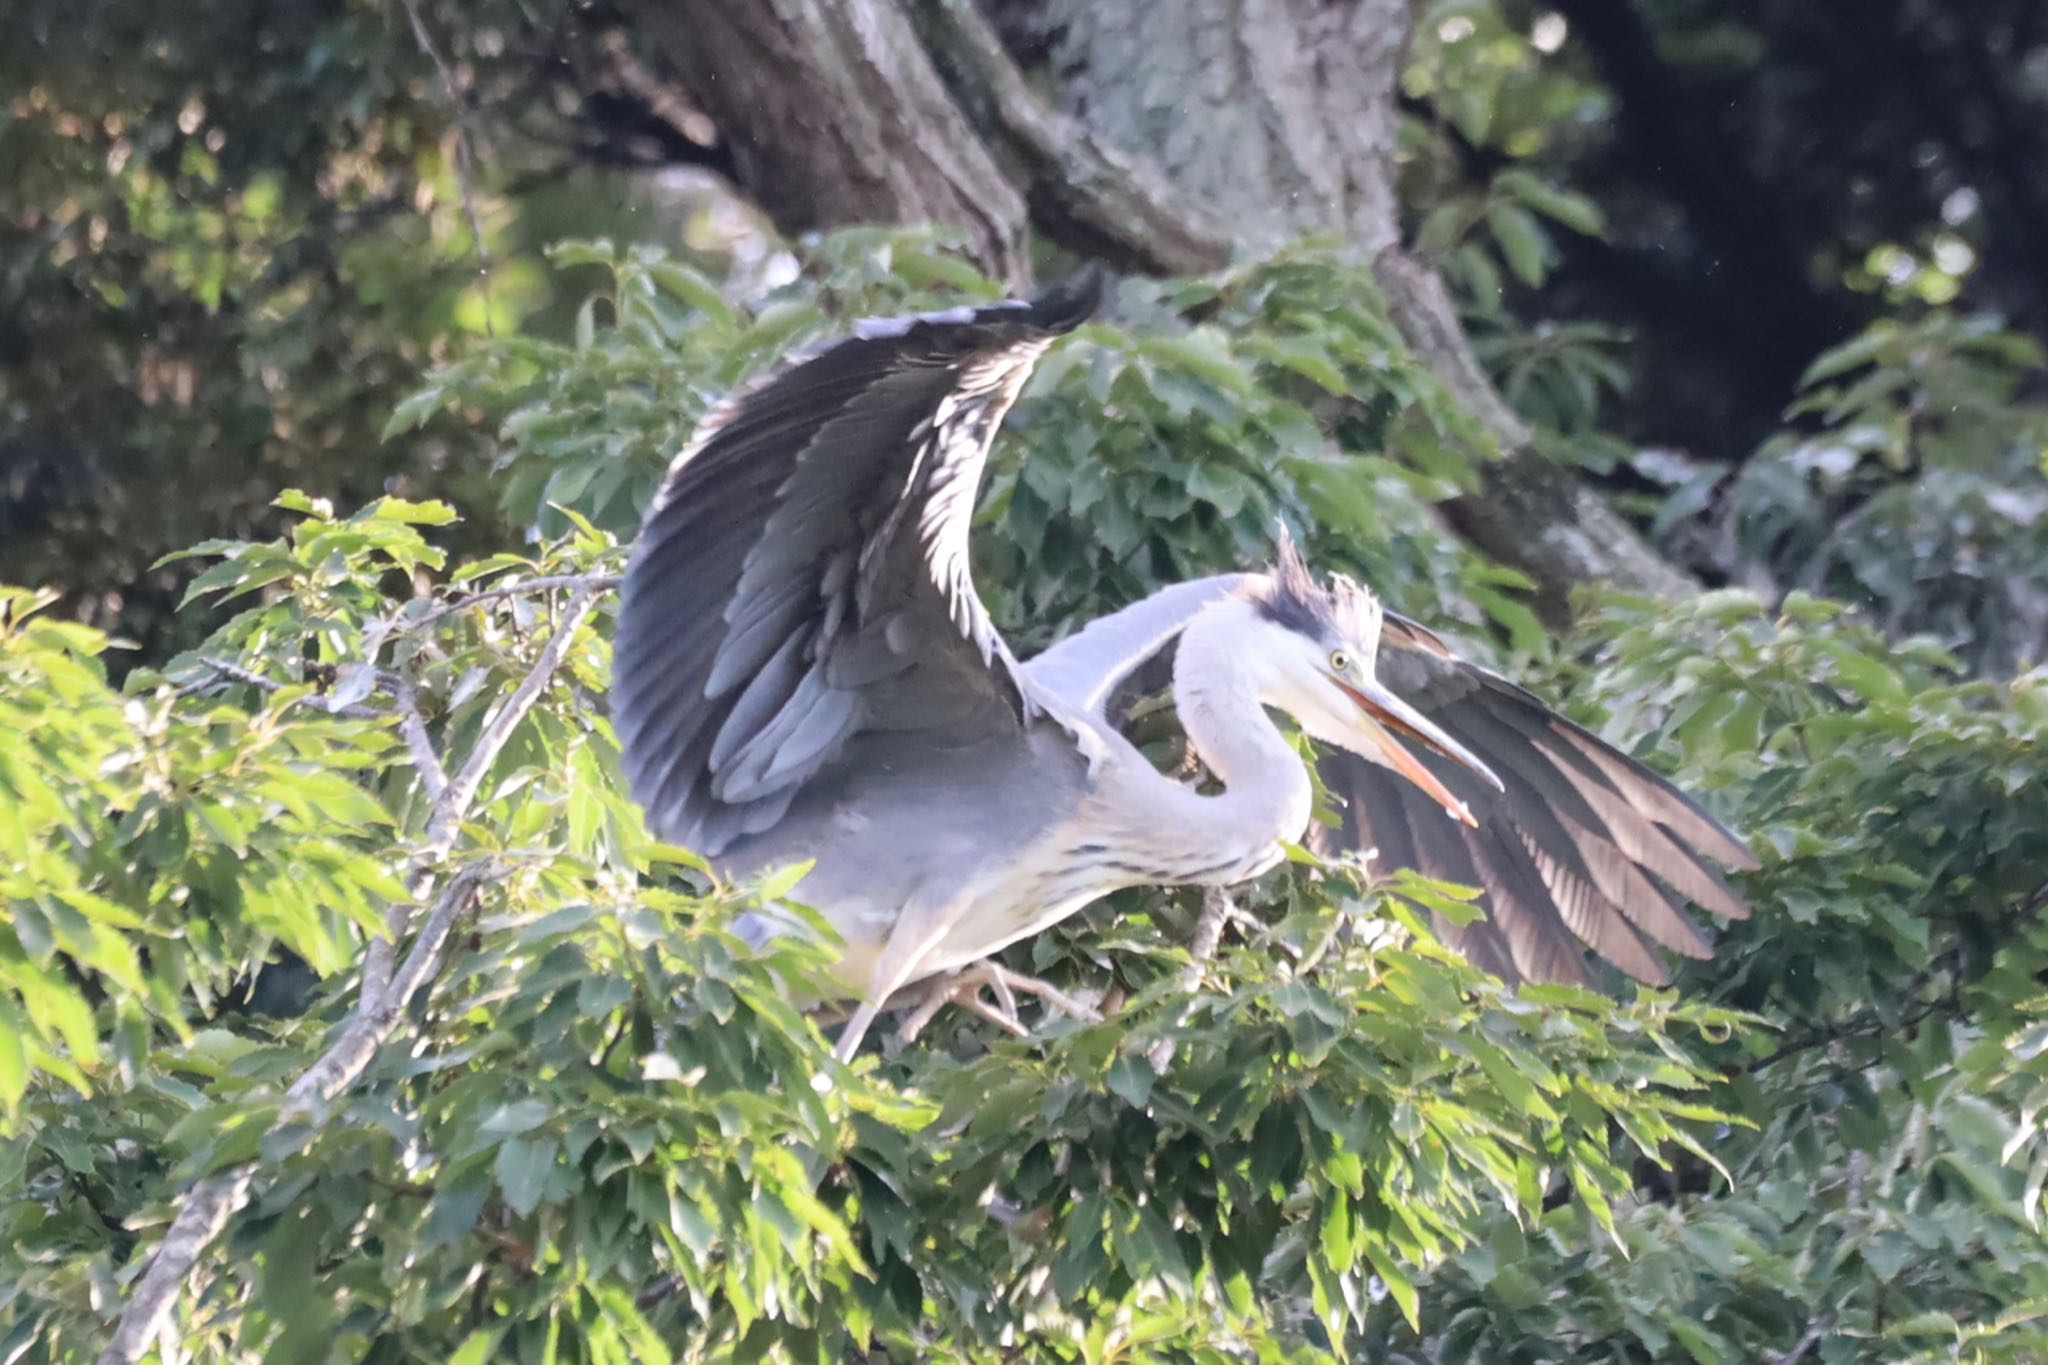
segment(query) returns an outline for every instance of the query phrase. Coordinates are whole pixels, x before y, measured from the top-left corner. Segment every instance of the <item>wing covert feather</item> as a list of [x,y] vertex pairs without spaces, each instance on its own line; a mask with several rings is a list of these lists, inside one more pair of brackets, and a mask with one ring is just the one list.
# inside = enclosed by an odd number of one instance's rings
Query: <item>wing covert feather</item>
[[1079,712],[1100,714],[1106,702],[1132,672],[1172,642],[1199,612],[1213,602],[1243,590],[1259,576],[1242,573],[1226,573],[1172,585],[1115,612],[1095,619],[1031,659],[1024,668],[1035,685]]

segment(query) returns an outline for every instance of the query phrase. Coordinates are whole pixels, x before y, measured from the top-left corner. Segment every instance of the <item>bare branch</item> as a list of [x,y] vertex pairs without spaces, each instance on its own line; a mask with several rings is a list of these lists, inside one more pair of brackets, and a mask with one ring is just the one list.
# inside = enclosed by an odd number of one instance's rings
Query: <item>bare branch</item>
[[616,574],[573,574],[540,576],[493,588],[482,590],[441,606],[396,628],[405,631],[418,630],[453,615],[494,600],[564,589],[608,590],[619,585],[623,578]]
[[1820,1338],[1833,1329],[1834,1317],[1833,1313],[1824,1313],[1811,1320],[1800,1337],[1789,1350],[1773,1359],[1773,1365],[1795,1365]]
[[[396,949],[419,912],[417,900],[391,907],[391,937],[374,940],[366,951],[356,1007],[337,1039],[289,1087],[279,1123],[305,1120],[357,1082],[388,1038],[414,995],[438,972],[452,927],[484,880],[499,873],[497,864],[485,864],[461,871],[438,895],[402,965],[395,967]],[[157,1338],[200,1257],[247,1200],[259,1166],[253,1162],[196,1184],[181,1198],[175,1219],[124,1309],[99,1365],[133,1365]],[[532,668],[489,720],[455,778],[444,779],[426,825],[425,840],[410,861],[407,883],[418,894],[449,850],[483,780],[508,739],[551,682],[570,640],[594,607],[599,589],[587,586],[572,601]]]
[[198,661],[202,666],[223,678],[271,692],[278,691],[289,685],[227,661],[210,657],[201,657]]
[[504,864],[488,860],[462,869],[437,898],[402,965],[379,997],[360,996],[356,1010],[337,1039],[288,1089],[279,1122],[292,1122],[315,1116],[325,1104],[348,1089],[365,1072],[415,994],[437,971],[454,923],[467,908],[479,887],[504,872]]
[[[203,656],[197,660],[201,666],[225,680],[252,687],[272,694],[298,684],[271,678],[226,660]],[[306,699],[318,703],[331,714],[354,719],[384,719],[389,713],[358,703],[350,703],[337,708],[320,701],[317,695]],[[197,682],[178,689],[181,695],[203,690],[207,684]]]
[[[359,1080],[420,987],[437,972],[453,925],[496,868],[487,862],[464,870],[442,891],[404,965],[379,999],[364,995],[336,1040],[288,1089],[278,1124],[303,1121]],[[247,1203],[259,1164],[253,1161],[200,1182],[187,1192],[170,1227],[125,1307],[98,1365],[130,1365],[141,1358],[163,1328],[194,1266],[235,1213]]]
[[418,857],[439,857],[453,842],[454,834],[483,780],[509,737],[547,688],[559,666],[566,647],[598,601],[599,588],[586,587],[568,604],[558,625],[525,678],[490,717],[461,768],[451,778],[427,825],[425,844]]
[[[444,778],[443,787],[430,810],[422,844],[411,857],[405,877],[408,888],[417,895],[423,891],[440,859],[447,854],[485,776],[510,736],[545,691],[560,664],[566,645],[595,605],[599,589],[586,587],[572,602],[528,674],[488,720],[460,770],[451,778]],[[394,964],[392,944],[404,936],[412,907],[395,905],[391,913],[388,938],[373,941],[365,953],[361,991],[365,998],[375,998],[385,991]]]
[[399,731],[406,744],[422,786],[431,802],[439,802],[444,795],[448,779],[438,754],[434,748],[419,707],[417,691],[411,681],[397,674],[380,674],[379,683],[391,693],[399,718]]
[[99,1359],[99,1365],[130,1365],[141,1358],[160,1332],[181,1291],[186,1274],[224,1228],[228,1219],[246,1203],[254,1169],[253,1163],[196,1184],[180,1202],[178,1213],[124,1308],[113,1335]]

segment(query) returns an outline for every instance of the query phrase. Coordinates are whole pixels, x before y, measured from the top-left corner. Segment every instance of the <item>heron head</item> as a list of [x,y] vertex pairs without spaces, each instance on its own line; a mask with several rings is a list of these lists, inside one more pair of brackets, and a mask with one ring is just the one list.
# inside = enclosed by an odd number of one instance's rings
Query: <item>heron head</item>
[[1313,738],[1348,750],[1397,772],[1466,824],[1477,824],[1468,807],[1416,756],[1403,737],[1435,752],[1499,790],[1502,783],[1485,763],[1381,682],[1376,673],[1384,615],[1378,599],[1367,589],[1338,574],[1325,583],[1318,583],[1287,536],[1280,536],[1276,562],[1254,604],[1260,622],[1271,629],[1273,650],[1255,662],[1264,701],[1291,714]]

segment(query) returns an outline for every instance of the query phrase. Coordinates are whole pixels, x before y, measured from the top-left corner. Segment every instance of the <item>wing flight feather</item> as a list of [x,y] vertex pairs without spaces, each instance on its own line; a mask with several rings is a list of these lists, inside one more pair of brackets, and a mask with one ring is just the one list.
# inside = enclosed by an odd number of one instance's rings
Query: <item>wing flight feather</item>
[[980,602],[967,565],[968,533],[975,495],[993,434],[1045,347],[1092,312],[1100,282],[1089,278],[1028,304],[1012,302],[856,325],[853,335],[782,369],[715,408],[674,464],[644,524],[627,572],[615,642],[613,712],[632,792],[661,836],[711,855],[779,820],[798,789],[866,726],[1021,726],[1034,712],[1022,673]]

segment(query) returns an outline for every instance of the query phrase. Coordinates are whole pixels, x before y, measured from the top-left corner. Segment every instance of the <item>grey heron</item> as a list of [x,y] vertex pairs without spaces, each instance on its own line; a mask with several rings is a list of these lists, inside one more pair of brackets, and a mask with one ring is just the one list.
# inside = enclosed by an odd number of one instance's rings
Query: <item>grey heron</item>
[[[1379,860],[1482,889],[1487,918],[1443,931],[1472,961],[1509,979],[1585,980],[1583,942],[1638,979],[1664,980],[1660,947],[1702,957],[1709,948],[1680,899],[1735,918],[1747,910],[1706,859],[1753,868],[1751,851],[1686,794],[1501,676],[1456,657],[1437,637],[1342,577],[1319,581],[1284,540],[1272,567],[1181,582],[1093,622],[1027,662],[1018,661],[986,612],[968,571],[969,527],[983,466],[997,428],[1045,348],[1094,309],[1085,285],[1039,298],[868,323],[715,407],[671,468],[632,553],[616,632],[613,713],[631,789],[659,836],[698,851],[729,877],[814,859],[799,892],[844,940],[835,972],[857,1007],[837,1047],[849,1059],[881,1005],[905,985],[974,964],[1120,888],[1148,884],[1230,885],[1269,870],[1311,827],[1312,779],[1267,707],[1286,712],[1319,746],[1322,779],[1343,805],[1341,827],[1315,831],[1323,848],[1376,848]],[[1221,789],[1210,792],[1155,769],[1106,712],[1119,684],[1169,650],[1176,711],[1194,752]]]

